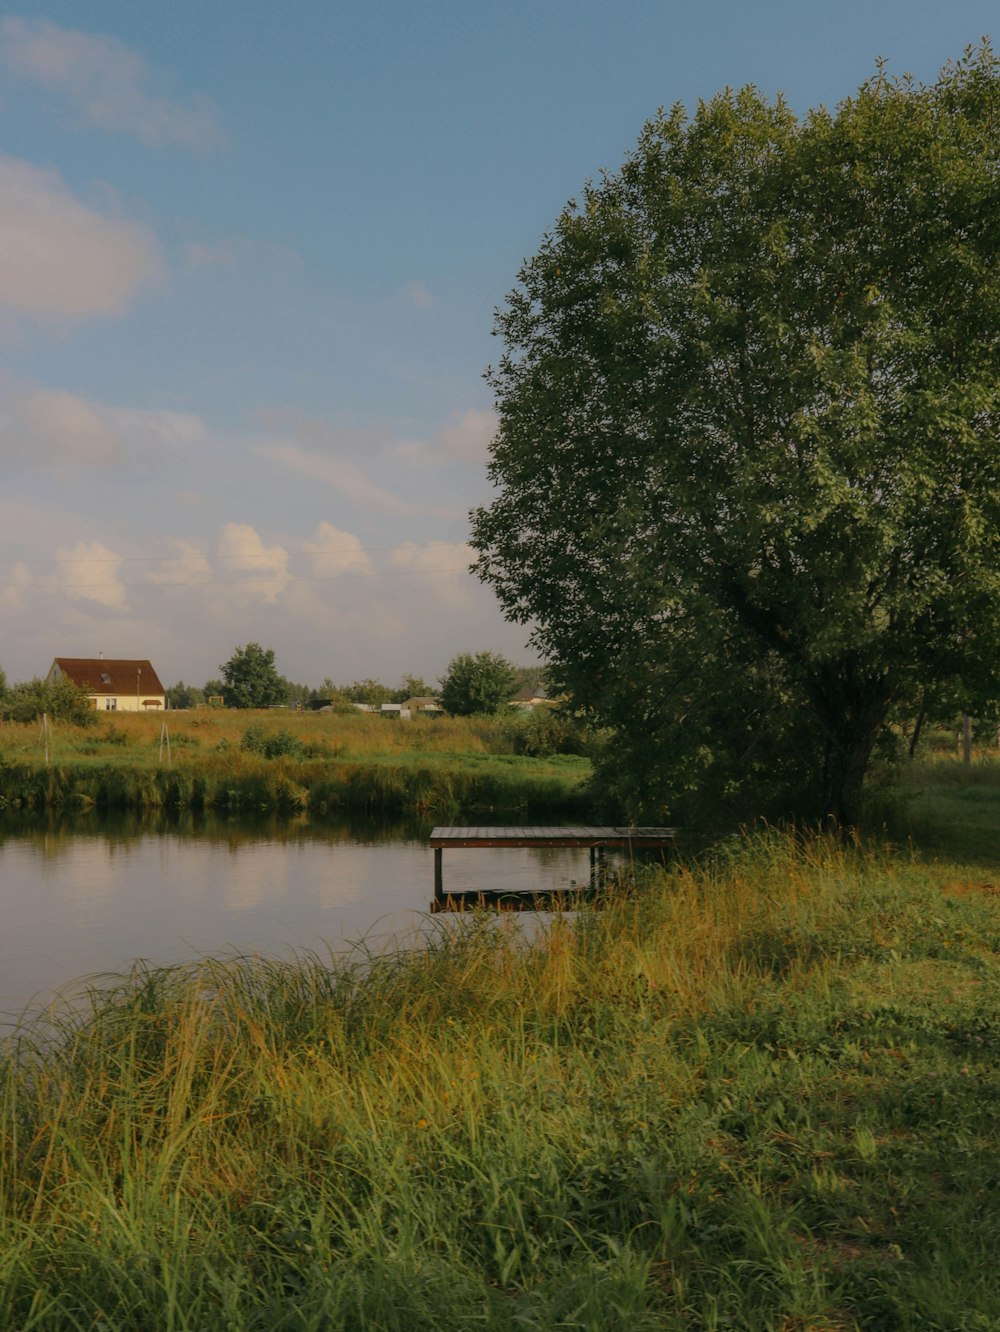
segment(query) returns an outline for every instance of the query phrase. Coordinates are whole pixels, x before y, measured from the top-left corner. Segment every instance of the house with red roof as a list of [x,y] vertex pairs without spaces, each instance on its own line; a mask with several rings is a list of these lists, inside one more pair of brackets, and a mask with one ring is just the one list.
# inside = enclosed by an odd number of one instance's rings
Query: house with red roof
[[66,679],[86,691],[98,711],[121,711],[138,712],[161,711],[166,707],[165,691],[149,659],[107,659],[102,656],[96,659],[74,658],[55,658],[46,679],[53,683]]

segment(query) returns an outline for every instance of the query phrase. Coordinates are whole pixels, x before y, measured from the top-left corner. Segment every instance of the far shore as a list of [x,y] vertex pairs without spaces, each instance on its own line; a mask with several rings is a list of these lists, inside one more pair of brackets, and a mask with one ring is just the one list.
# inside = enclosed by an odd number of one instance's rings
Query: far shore
[[256,813],[452,814],[461,811],[503,810],[512,818],[519,814],[580,816],[587,810],[588,757],[561,750],[579,748],[569,731],[530,717],[413,719],[405,721],[361,714],[201,709],[193,711],[102,716],[89,728],[56,723],[45,731],[37,724],[0,724],[0,808],[135,810],[167,808]]

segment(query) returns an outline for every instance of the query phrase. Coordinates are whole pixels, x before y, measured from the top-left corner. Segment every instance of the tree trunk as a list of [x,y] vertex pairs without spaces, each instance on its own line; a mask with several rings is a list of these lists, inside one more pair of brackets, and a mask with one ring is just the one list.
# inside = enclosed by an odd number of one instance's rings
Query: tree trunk
[[810,692],[814,707],[828,738],[823,768],[822,797],[824,814],[845,831],[857,829],[860,822],[864,781],[877,737],[885,719],[888,703],[887,692],[881,682],[871,682],[858,688],[843,688],[843,681],[827,680],[827,691],[815,685]]
[[872,731],[861,735],[844,735],[831,738],[823,776],[823,807],[827,816],[845,831],[857,829],[861,818],[863,786],[877,732]]
[[909,746],[909,759],[914,759],[921,734],[923,725],[926,718],[926,711],[922,708],[917,716]]

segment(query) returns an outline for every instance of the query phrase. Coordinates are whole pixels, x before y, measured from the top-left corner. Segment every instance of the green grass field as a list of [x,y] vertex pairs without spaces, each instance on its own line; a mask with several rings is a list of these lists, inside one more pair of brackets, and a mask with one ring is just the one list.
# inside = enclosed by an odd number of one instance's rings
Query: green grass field
[[1000,1320],[1000,894],[984,864],[763,832],[652,878],[605,906],[526,934],[513,917],[434,917],[426,948],[335,964],[236,962],[137,974],[5,1042],[0,1079],[0,1326],[21,1329],[434,1329],[746,1329],[750,1332],[844,1332],[848,1329],[991,1332]]
[[1000,757],[995,750],[979,753],[971,765],[966,766],[954,755],[927,758],[906,770],[896,797],[894,809],[888,821],[892,835],[901,839],[911,839],[928,855],[956,858],[990,867],[1000,867]]

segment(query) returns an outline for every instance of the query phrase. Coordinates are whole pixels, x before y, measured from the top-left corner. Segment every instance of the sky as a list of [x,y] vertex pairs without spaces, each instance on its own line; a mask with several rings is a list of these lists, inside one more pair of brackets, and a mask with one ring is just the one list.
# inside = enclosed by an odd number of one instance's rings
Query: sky
[[0,11],[0,661],[9,682],[45,674],[54,656],[150,658],[164,684],[202,684],[249,641],[274,649],[280,674],[307,685],[375,677],[394,687],[409,673],[435,682],[458,652],[498,651],[519,665],[535,662],[526,627],[505,622],[490,590],[469,574],[469,511],[492,495],[486,469],[495,416],[484,369],[502,353],[492,323],[522,264],[585,182],[618,168],[657,109],[750,83],[801,111],[848,97],[884,57],[890,71],[926,80],[995,28],[996,3],[929,0],[659,0],[378,0],[171,0],[168,5],[102,0],[15,4]]

